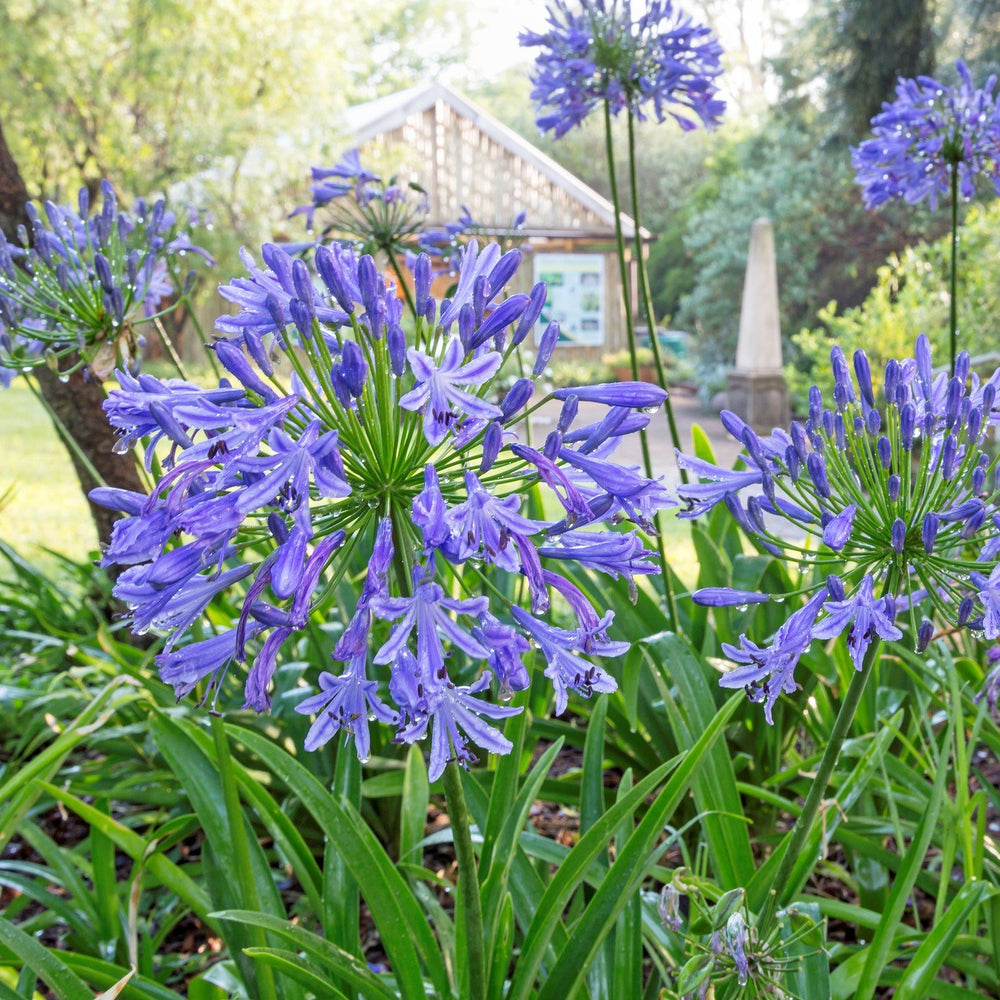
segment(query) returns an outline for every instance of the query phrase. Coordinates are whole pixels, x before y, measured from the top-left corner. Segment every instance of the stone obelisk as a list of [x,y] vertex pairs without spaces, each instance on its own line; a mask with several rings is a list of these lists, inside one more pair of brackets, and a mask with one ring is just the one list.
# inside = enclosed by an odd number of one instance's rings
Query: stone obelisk
[[767,433],[777,426],[787,426],[789,418],[788,390],[782,371],[782,353],[773,229],[769,218],[757,218],[752,227],[741,308],[735,369],[727,375],[727,406],[758,431]]

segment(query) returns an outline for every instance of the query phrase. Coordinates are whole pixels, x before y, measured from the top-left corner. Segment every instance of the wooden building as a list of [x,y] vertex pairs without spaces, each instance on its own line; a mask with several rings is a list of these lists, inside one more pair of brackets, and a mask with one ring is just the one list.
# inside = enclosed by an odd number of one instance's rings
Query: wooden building
[[[520,273],[518,290],[527,290],[535,280],[546,280],[550,291],[542,319],[559,321],[563,334],[561,348],[589,355],[624,347],[624,300],[615,250],[614,210],[611,203],[505,125],[463,96],[438,83],[409,89],[348,109],[346,129],[362,152],[362,162],[395,171],[425,188],[430,201],[429,227],[455,221],[465,207],[486,238],[509,236],[515,215],[526,212],[525,224],[517,230],[517,239],[532,248]],[[632,219],[622,213],[625,239],[633,239],[635,228]]]

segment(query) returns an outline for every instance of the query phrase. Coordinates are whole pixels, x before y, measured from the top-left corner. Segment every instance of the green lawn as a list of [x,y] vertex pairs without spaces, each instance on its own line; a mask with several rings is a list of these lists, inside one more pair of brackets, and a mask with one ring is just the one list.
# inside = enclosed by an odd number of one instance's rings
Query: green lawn
[[21,379],[17,379],[8,390],[0,390],[0,422],[4,451],[3,460],[0,464],[0,495],[10,488],[11,493],[0,510],[0,537],[28,558],[37,559],[41,547],[51,548],[75,560],[86,560],[96,549],[97,539],[87,506],[65,449],[46,412]]

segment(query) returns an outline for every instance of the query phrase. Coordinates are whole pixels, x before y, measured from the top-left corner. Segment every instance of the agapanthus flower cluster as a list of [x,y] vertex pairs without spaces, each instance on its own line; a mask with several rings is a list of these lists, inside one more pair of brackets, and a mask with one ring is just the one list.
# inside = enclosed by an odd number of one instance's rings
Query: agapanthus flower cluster
[[416,247],[424,229],[429,210],[429,199],[425,190],[415,182],[401,184],[395,175],[386,181],[363,165],[358,149],[351,149],[332,167],[312,167],[311,204],[298,207],[291,216],[305,215],[307,227],[313,230],[318,212],[323,220],[320,239],[330,236],[347,238],[355,242],[360,253],[401,253]]
[[[131,364],[137,356],[136,326],[156,316],[168,298],[178,292],[179,258],[193,253],[211,264],[211,255],[191,242],[190,234],[162,199],[150,205],[140,198],[129,212],[120,210],[110,182],[101,182],[102,207],[91,212],[87,188],[80,189],[77,208],[44,203],[44,218],[33,204],[26,205],[32,231],[19,230],[20,246],[8,242],[0,233],[0,369],[22,371],[44,362],[63,367],[61,359],[70,358],[69,367],[85,366],[95,378],[105,379],[117,364]],[[193,224],[198,218],[191,213],[186,223]]]
[[895,101],[883,104],[883,111],[872,120],[874,136],[851,150],[858,183],[863,186],[866,207],[873,208],[892,198],[902,198],[911,205],[926,200],[934,210],[939,197],[948,194],[956,170],[960,195],[969,200],[974,194],[978,178],[988,181],[996,194],[1000,194],[1000,111],[994,91],[997,77],[991,76],[983,89],[975,88],[964,62],[956,62],[959,82],[948,88],[931,77],[898,80]]
[[[616,682],[596,657],[619,656],[629,645],[610,636],[613,613],[596,609],[565,567],[585,567],[630,581],[657,568],[637,529],[623,530],[624,521],[648,529],[657,510],[672,502],[662,485],[613,460],[619,439],[643,427],[666,393],[643,383],[588,386],[555,393],[563,404],[556,428],[535,444],[524,433],[529,403],[559,335],[553,324],[540,333],[536,366],[500,396],[493,376],[535,327],[546,295],[541,282],[527,294],[505,294],[523,255],[472,242],[465,248],[454,294],[441,302],[431,296],[431,259],[421,254],[412,270],[416,328],[404,334],[402,301],[370,257],[340,245],[318,247],[314,273],[276,245],[264,246],[262,266],[245,256],[249,274],[220,289],[241,311],[219,320],[216,355],[229,376],[214,388],[123,373],[105,408],[124,449],[144,441],[149,467],[162,469],[150,496],[98,489],[93,498],[128,515],[117,522],[103,561],[124,566],[115,593],[130,607],[135,629],[166,635],[159,673],[181,696],[201,685],[204,697],[216,697],[232,664],[246,665],[245,706],[260,711],[270,707],[279,653],[313,619],[328,615],[333,589],[356,583],[353,608],[317,686],[297,707],[314,718],[305,746],[319,748],[341,730],[353,738],[362,760],[371,752],[370,720],[394,727],[395,739],[410,743],[430,734],[430,774],[438,777],[448,760],[473,761],[471,745],[502,754],[511,745],[491,723],[514,712],[501,702],[529,683],[524,656],[533,647],[555,691],[556,711],[563,712],[570,692],[614,691]],[[235,627],[207,635],[206,609],[215,595],[234,588],[242,609]],[[526,501],[537,487],[548,493],[557,516],[546,517]],[[594,402],[600,418],[580,426],[579,410]],[[494,683],[501,703],[486,699]]]
[[539,49],[533,75],[532,100],[542,112],[536,123],[543,132],[552,130],[557,139],[606,103],[614,116],[625,110],[642,122],[651,114],[660,123],[669,115],[686,130],[695,128],[699,120],[706,128],[716,125],[724,110],[724,102],[717,98],[715,80],[720,74],[722,49],[707,26],[698,24],[667,0],[653,0],[642,5],[642,13],[634,17],[631,0],[583,0],[578,4],[555,0],[547,7],[548,30],[543,32],[523,31],[520,36],[520,45]]
[[[810,389],[808,420],[762,438],[731,412],[722,414],[726,429],[744,445],[744,468],[733,472],[691,456],[679,455],[679,462],[702,481],[682,486],[678,493],[687,507],[680,517],[698,517],[721,503],[765,551],[809,569],[821,581],[764,647],[741,635],[738,645],[724,645],[725,654],[739,665],[720,681],[726,687],[745,687],[752,699],[764,702],[768,721],[779,694],[795,691],[794,666],[813,641],[843,636],[858,670],[874,642],[900,640],[907,619],[917,648],[923,650],[939,630],[970,630],[976,637],[1000,638],[1000,507],[998,503],[997,458],[991,456],[989,439],[1000,420],[1000,369],[984,380],[971,370],[968,353],[959,354],[954,375],[934,370],[927,337],[920,336],[912,359],[887,361],[878,395],[864,351],[856,351],[851,367],[838,346],[831,352],[835,382],[832,400],[825,400],[817,387]],[[716,588],[695,593],[695,599],[704,605],[747,605],[769,601],[767,594]],[[799,540],[789,540],[788,522]]]

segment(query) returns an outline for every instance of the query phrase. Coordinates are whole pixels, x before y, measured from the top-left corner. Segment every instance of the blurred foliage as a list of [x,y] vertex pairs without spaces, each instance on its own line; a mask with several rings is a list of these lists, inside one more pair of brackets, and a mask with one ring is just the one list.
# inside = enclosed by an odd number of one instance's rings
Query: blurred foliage
[[[886,360],[910,355],[916,335],[926,333],[935,351],[947,353],[949,300],[948,286],[950,237],[945,236],[933,242],[921,243],[892,255],[877,271],[877,282],[861,305],[839,311],[836,302],[831,302],[817,313],[822,326],[805,328],[792,337],[797,353],[797,365],[785,368],[797,410],[803,411],[809,385],[833,386],[829,354],[831,345],[836,341],[848,355],[862,347],[869,356],[874,371],[880,371]],[[1000,309],[1000,295],[995,262],[1000,256],[1000,204],[972,206],[960,231],[960,257],[958,284],[959,347],[975,357],[994,355],[993,370],[997,353],[996,317]]]

